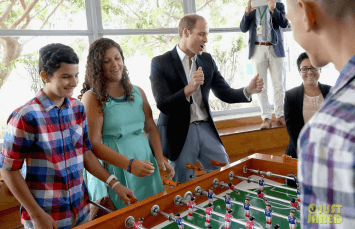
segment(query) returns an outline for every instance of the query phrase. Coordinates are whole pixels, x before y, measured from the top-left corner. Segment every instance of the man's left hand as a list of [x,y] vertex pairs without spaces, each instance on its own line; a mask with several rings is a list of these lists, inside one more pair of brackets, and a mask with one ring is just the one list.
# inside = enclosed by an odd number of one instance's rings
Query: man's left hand
[[259,77],[259,74],[257,74],[251,81],[247,88],[246,88],[249,93],[251,94],[260,93],[262,91],[264,83],[263,80],[263,78]]
[[274,11],[276,7],[276,2],[273,0],[267,0],[268,6],[271,12],[274,13]]

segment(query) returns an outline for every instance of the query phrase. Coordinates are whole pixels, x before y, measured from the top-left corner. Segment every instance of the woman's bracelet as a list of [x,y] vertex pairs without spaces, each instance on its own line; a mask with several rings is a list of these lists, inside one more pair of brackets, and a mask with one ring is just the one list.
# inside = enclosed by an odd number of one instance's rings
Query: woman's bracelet
[[115,181],[117,182],[113,184],[111,188],[114,189],[115,186],[121,183],[119,181]]
[[107,180],[106,182],[105,182],[108,186],[109,184],[112,180],[113,179],[114,179],[118,180],[116,176],[115,175],[111,175]]
[[131,167],[132,163],[135,159],[134,158],[130,160],[127,170],[130,174],[131,172]]

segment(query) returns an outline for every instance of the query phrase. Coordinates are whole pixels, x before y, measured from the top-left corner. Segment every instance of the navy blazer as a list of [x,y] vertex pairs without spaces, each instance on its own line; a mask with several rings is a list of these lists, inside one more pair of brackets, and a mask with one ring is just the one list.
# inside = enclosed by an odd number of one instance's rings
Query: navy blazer
[[[288,25],[288,21],[285,16],[285,8],[283,3],[276,2],[276,7],[273,14],[270,12],[272,19],[272,25],[273,29],[271,34],[272,38],[272,43],[277,45],[273,45],[275,52],[276,56],[281,57],[285,57],[285,53],[283,45],[283,39],[281,35],[280,28],[286,28]],[[256,10],[255,10],[249,14],[249,16],[244,15],[240,24],[241,31],[245,34],[249,30],[249,59],[251,58],[255,44],[256,40]]]
[[[304,92],[304,88],[303,84],[287,91],[285,95],[284,111],[287,131],[290,138],[288,146],[286,150],[286,155],[292,156],[293,158],[297,158],[297,140],[300,132],[304,125],[305,125],[303,117],[303,110]],[[319,83],[320,90],[324,98],[326,97],[329,92],[331,86],[324,84]]]
[[[157,124],[161,139],[163,151],[163,155],[172,161],[176,161],[181,152],[185,142],[190,122],[190,106],[193,102],[191,96],[189,101],[185,98],[184,87],[188,84],[182,63],[175,47],[172,51],[169,51],[162,55],[153,58],[151,65],[151,73],[150,77],[153,94],[158,108],[161,112]],[[215,133],[219,137],[217,130],[213,121],[209,105],[209,94],[211,89],[216,97],[227,103],[249,102],[243,92],[243,88],[237,89],[232,89],[221,75],[211,55],[205,52],[198,56],[196,61],[197,69],[201,66],[204,74],[204,84],[200,86],[202,94],[202,101],[208,114],[208,120],[214,128]]]

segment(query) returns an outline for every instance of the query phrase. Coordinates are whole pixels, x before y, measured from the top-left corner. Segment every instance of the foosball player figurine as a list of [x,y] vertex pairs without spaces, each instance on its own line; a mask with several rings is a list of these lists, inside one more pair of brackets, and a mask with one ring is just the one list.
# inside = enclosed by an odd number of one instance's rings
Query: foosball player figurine
[[238,191],[232,183],[233,182],[229,182],[228,185],[231,190],[237,194],[240,195],[239,191]]
[[294,177],[294,180],[297,186],[298,183],[298,178],[296,173],[293,177]]
[[225,201],[226,207],[226,211],[227,213],[229,209],[230,211],[231,205],[231,200],[230,193],[226,193]]
[[249,198],[246,198],[244,203],[243,205],[245,212],[245,216],[246,220],[248,220],[250,216],[250,208],[251,204],[250,203],[249,204],[250,200]]
[[290,201],[291,206],[295,207],[297,211],[298,209],[299,211],[299,205],[297,201],[296,202],[295,198],[291,198],[291,203]]
[[267,197],[265,196],[264,192],[262,192],[259,188],[257,191],[257,195],[258,197],[264,199],[262,200],[267,201]]
[[208,229],[212,229],[212,227],[213,226],[209,225],[205,228]]
[[226,213],[224,218],[225,222],[225,229],[229,229],[231,225],[231,219],[233,218],[232,214],[233,210],[231,209],[229,209],[227,215]]
[[178,225],[178,227],[179,229],[183,229],[184,227],[183,223],[182,225],[183,220],[180,216],[180,213],[176,213],[175,216],[175,221]]
[[214,200],[213,199],[214,196],[213,189],[214,188],[210,187],[207,195],[209,199],[209,203],[213,203]]
[[280,225],[279,224],[275,224],[274,227],[274,229],[280,229]]
[[211,215],[213,210],[212,208],[213,204],[211,203],[209,203],[208,206],[205,211],[206,215],[206,217],[205,226],[206,226],[210,225]]
[[263,174],[260,178],[259,183],[258,181],[259,185],[259,189],[263,192],[264,188],[264,183],[265,183]]
[[265,211],[266,221],[266,228],[271,228],[272,224],[271,222],[272,220],[272,216],[273,210],[271,210],[271,205],[272,204],[268,203],[267,202]]
[[195,199],[192,195],[191,199],[188,204],[188,214],[187,218],[188,220],[192,220],[193,218],[193,212],[195,205],[194,199],[195,201]]
[[142,226],[144,219],[143,217],[140,217],[138,221],[138,222],[135,223],[133,229],[139,229],[143,227],[143,224]]
[[297,194],[299,204],[301,201],[300,197],[300,193],[299,184],[297,184]]
[[250,216],[249,218],[250,222],[249,220],[246,224],[246,229],[254,229],[254,222],[255,218],[252,216]]
[[296,223],[297,217],[295,217],[295,212],[296,211],[292,210],[291,209],[290,214],[288,217],[289,227],[291,229],[295,229],[296,227]]

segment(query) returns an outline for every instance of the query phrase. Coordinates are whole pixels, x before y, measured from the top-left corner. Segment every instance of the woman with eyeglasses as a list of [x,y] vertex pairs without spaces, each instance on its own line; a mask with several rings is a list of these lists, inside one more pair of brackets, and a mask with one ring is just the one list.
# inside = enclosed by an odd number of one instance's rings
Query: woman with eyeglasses
[[297,140],[300,132],[303,127],[319,109],[331,87],[330,85],[322,84],[318,81],[320,76],[321,69],[313,67],[307,53],[304,52],[298,57],[297,62],[299,73],[302,78],[303,82],[300,86],[294,88],[287,91],[285,95],[284,111],[287,130],[290,138],[288,146],[286,150],[286,155],[292,156],[293,158],[297,158]]

